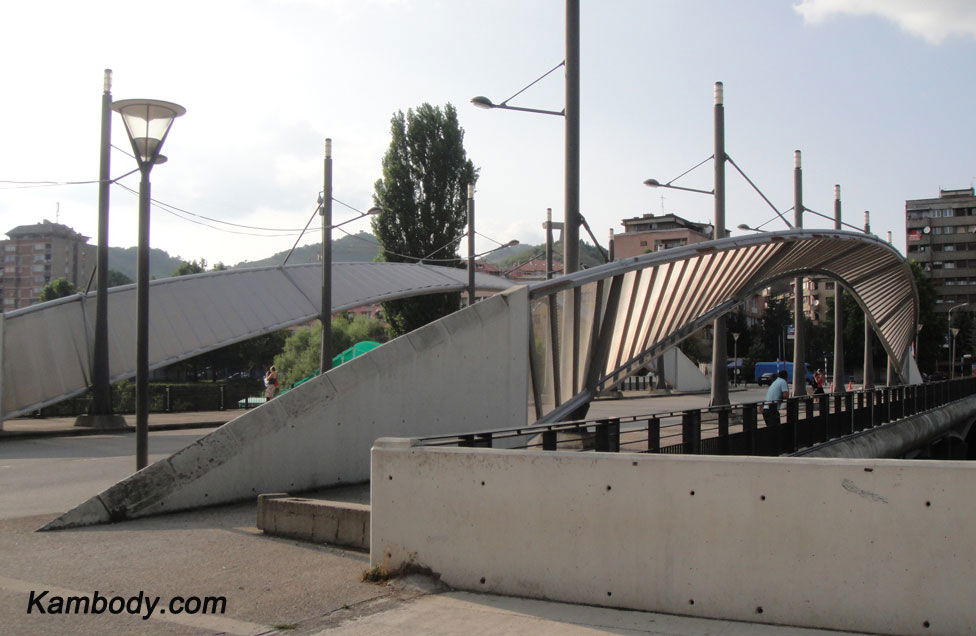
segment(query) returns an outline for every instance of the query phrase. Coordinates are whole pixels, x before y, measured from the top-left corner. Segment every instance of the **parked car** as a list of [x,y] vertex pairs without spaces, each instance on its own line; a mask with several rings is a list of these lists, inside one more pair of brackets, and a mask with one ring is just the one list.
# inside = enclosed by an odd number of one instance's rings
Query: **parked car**
[[762,374],[757,381],[758,385],[770,385],[774,381],[777,376],[777,373],[768,372]]

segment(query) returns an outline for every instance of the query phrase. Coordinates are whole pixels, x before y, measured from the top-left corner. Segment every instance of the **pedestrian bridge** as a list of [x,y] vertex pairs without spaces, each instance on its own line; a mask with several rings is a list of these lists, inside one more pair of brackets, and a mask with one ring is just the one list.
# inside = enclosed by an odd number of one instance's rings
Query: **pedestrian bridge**
[[564,420],[603,390],[622,380],[666,349],[775,281],[810,274],[827,276],[841,283],[861,305],[890,357],[902,361],[914,337],[918,302],[911,269],[890,245],[874,237],[839,231],[794,230],[706,242],[626,259],[529,286],[516,286],[383,345],[235,419],[181,451],[140,471],[50,523],[48,529],[136,517],[251,498],[262,492],[297,492],[369,479],[370,447],[379,436],[428,437]]
[[[310,321],[320,316],[321,264],[304,264],[226,270],[150,281],[149,367],[154,369],[269,332]],[[82,393],[91,385],[95,316],[95,292],[88,292],[0,314],[2,421]],[[467,284],[467,273],[461,269],[418,264],[366,262],[333,264],[333,307],[336,312],[404,297],[464,290]],[[136,349],[136,286],[129,285],[111,288],[108,295],[110,380],[115,382],[135,375]],[[512,285],[507,279],[478,273],[475,278],[476,289],[498,292]]]

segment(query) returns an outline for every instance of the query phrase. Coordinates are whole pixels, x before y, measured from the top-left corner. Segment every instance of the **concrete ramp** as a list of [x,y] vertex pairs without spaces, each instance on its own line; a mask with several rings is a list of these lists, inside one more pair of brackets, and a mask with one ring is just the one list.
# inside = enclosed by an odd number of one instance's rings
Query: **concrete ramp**
[[526,423],[528,372],[528,288],[515,287],[383,345],[235,419],[177,453],[134,474],[46,525],[43,530],[103,523],[247,499],[269,492],[297,492],[370,479],[370,447],[381,436],[428,436],[462,431],[522,426]]
[[694,362],[677,347],[673,347],[663,353],[665,379],[674,390],[686,392],[710,391],[710,381],[700,370]]

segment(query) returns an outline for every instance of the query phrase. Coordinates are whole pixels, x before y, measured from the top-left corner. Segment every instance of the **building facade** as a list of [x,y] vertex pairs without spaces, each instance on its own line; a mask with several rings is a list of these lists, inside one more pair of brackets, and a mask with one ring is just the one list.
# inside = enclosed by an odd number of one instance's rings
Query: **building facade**
[[906,253],[909,259],[917,261],[924,269],[934,286],[936,293],[936,311],[947,312],[954,306],[964,303],[976,302],[976,199],[973,188],[949,190],[940,189],[938,198],[906,200]]
[[707,224],[693,222],[673,214],[656,215],[648,213],[641,216],[621,220],[625,232],[614,236],[615,259],[627,258],[650,252],[711,240],[713,227]]
[[0,251],[4,255],[0,272],[0,296],[3,300],[2,310],[7,311],[28,306],[38,301],[41,290],[47,283],[63,277],[81,289],[86,287],[96,264],[96,247],[87,243],[89,238],[64,225],[46,220],[39,224],[18,226],[7,232],[8,240],[0,241]]

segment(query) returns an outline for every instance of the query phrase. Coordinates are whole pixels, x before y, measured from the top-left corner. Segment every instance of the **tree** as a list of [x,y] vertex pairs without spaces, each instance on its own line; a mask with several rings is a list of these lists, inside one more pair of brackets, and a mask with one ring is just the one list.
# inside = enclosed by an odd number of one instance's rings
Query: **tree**
[[175,277],[196,274],[204,272],[206,268],[206,259],[201,259],[199,263],[195,260],[191,261],[182,261],[177,269],[172,272],[171,276]]
[[134,281],[123,273],[115,270],[108,270],[108,287],[114,287],[133,283]]
[[38,298],[39,302],[44,302],[68,296],[77,293],[77,289],[75,285],[63,277],[54,280],[46,284],[41,290]]
[[[274,363],[279,372],[280,382],[285,385],[291,384],[318,371],[320,359],[321,326],[297,328],[286,339],[280,353],[274,357]],[[332,316],[333,350],[337,355],[357,343],[366,340],[384,342],[390,338],[387,328],[381,321],[361,315],[343,314]]]
[[[437,259],[457,259],[457,251],[466,222],[466,187],[476,181],[477,171],[466,155],[463,145],[464,130],[458,124],[456,109],[448,103],[444,110],[426,103],[415,109],[396,112],[391,121],[391,144],[383,159],[383,177],[375,183],[374,204],[382,210],[372,221],[373,232],[382,247],[381,260],[391,262],[412,262],[427,256]],[[460,294],[439,294],[386,302],[383,306],[385,316],[395,334],[404,334],[460,308]],[[460,259],[441,261],[460,266]]]

